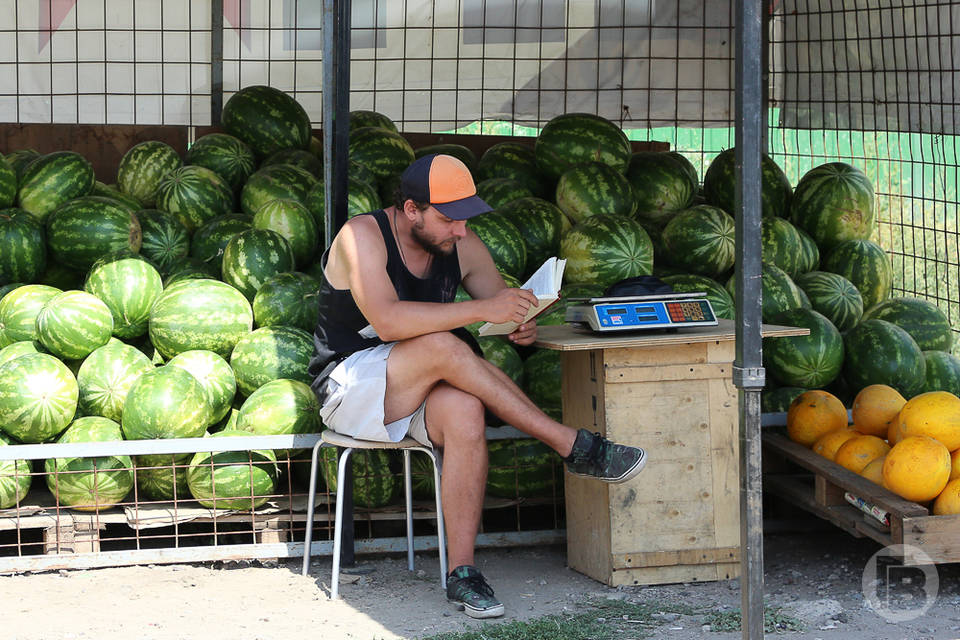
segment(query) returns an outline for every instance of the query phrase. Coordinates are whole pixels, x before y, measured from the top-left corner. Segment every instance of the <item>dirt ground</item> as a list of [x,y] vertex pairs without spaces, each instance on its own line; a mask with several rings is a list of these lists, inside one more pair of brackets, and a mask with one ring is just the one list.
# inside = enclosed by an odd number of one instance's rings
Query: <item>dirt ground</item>
[[[7,640],[113,639],[172,640],[266,640],[302,637],[369,639],[417,638],[478,625],[448,604],[440,591],[436,554],[418,555],[416,573],[407,572],[404,558],[360,557],[362,564],[372,571],[341,586],[342,601],[329,601],[330,560],[317,559],[308,578],[299,576],[299,563],[290,559],[272,567],[254,563],[171,565],[53,572],[0,577],[0,593],[4,593],[1,637]],[[782,634],[797,639],[887,640],[960,639],[960,565],[940,565],[936,577],[908,575],[891,588],[882,588],[886,613],[912,612],[938,577],[939,589],[922,615],[906,622],[890,623],[869,607],[862,585],[863,571],[880,545],[831,530],[787,535],[767,535],[765,542],[766,602],[805,623],[805,631]],[[507,607],[503,621],[523,620],[550,614],[568,615],[588,609],[589,600],[616,599],[665,607],[683,603],[699,613],[655,615],[658,626],[634,636],[686,640],[696,638],[741,638],[740,632],[713,632],[703,625],[709,612],[728,612],[740,606],[739,581],[611,589],[566,567],[563,547],[480,551],[477,561]]]

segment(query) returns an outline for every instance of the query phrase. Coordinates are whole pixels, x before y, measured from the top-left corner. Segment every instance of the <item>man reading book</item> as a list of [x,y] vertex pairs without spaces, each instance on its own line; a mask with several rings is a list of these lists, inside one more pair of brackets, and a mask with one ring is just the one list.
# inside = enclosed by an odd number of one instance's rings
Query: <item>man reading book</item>
[[[624,482],[640,472],[647,457],[642,449],[615,444],[584,429],[577,430],[554,421],[536,407],[504,373],[477,354],[463,326],[476,322],[522,322],[536,299],[529,290],[507,288],[482,240],[466,226],[467,219],[491,210],[478,196],[468,167],[449,155],[428,155],[417,160],[403,173],[395,206],[350,218],[321,258],[323,277],[319,294],[320,310],[314,337],[315,353],[310,366],[325,425],[341,433],[364,440],[397,441],[406,436],[443,451],[442,497],[448,543],[448,597],[475,618],[498,617],[505,610],[474,563],[474,542],[479,527],[487,470],[485,408],[522,431],[546,443],[564,458],[569,472],[609,482]],[[535,321],[519,325],[507,338],[519,346],[533,343],[537,334]],[[473,301],[453,302],[459,284],[473,297]]]

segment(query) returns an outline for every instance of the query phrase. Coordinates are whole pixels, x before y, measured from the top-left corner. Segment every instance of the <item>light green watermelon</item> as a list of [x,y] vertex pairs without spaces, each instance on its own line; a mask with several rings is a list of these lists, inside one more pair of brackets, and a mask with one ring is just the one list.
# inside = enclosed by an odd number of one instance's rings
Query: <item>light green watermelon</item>
[[54,355],[64,359],[81,359],[107,343],[112,334],[114,323],[110,308],[97,297],[83,291],[70,290],[56,295],[45,304],[37,316],[37,329],[38,339],[43,346]]
[[138,378],[145,373],[154,369],[154,365],[147,356],[134,347],[113,339],[105,345],[95,350],[84,359],[78,370],[77,377],[79,392],[79,408],[84,416],[101,416],[117,422],[121,421],[123,409],[127,394]]
[[63,431],[73,419],[76,411],[79,392],[75,376],[66,365],[51,355],[38,353],[22,355],[0,366],[0,429],[13,438],[24,443],[40,443],[51,439]]
[[[0,509],[7,509],[15,506],[28,494],[32,481],[32,471],[30,461],[22,459],[16,460],[6,460],[0,461]],[[11,444],[10,439],[0,432],[0,447]]]
[[[133,487],[133,463],[129,455],[115,455],[111,456],[60,458],[47,459],[44,464],[47,486],[60,506],[67,506],[80,511],[96,511],[103,510],[122,502]],[[103,442],[122,440],[120,425],[104,417],[93,416],[77,418],[58,439],[58,443]]]
[[21,341],[35,341],[38,337],[36,326],[36,318],[45,304],[51,299],[62,292],[58,288],[41,284],[21,286],[7,293],[0,301],[0,347]]
[[296,380],[278,379],[269,382],[261,386],[246,399],[241,406],[236,419],[236,429],[259,435],[318,433],[323,429],[319,414],[320,406],[315,393],[307,384]]
[[202,437],[206,426],[211,423],[210,417],[212,412],[203,388],[192,375],[185,370],[174,366],[163,366],[143,374],[132,385],[126,397],[123,409],[121,425],[125,439],[179,438]]
[[183,369],[192,375],[203,388],[207,402],[211,410],[211,416],[209,424],[213,424],[221,420],[230,411],[236,392],[236,380],[233,370],[227,361],[218,354],[208,350],[189,350],[178,354],[169,360],[166,365]]
[[151,264],[136,255],[113,255],[95,262],[88,275],[84,287],[86,292],[95,296],[105,303],[113,316],[113,335],[122,338],[130,338],[144,335],[147,331],[150,311],[162,292],[163,286],[161,275]]
[[252,222],[252,229],[268,229],[280,234],[288,242],[293,254],[295,265],[301,267],[306,266],[312,263],[317,249],[319,237],[316,222],[308,209],[297,201],[286,199],[278,199],[266,203],[255,212]]
[[258,388],[270,381],[283,378],[309,383],[313,381],[307,370],[313,351],[313,337],[303,330],[284,326],[273,326],[260,328],[242,337],[237,343],[230,357],[230,364],[235,373],[238,391],[245,396],[249,396]]
[[620,280],[640,275],[650,275],[653,267],[653,248],[649,236],[639,223],[629,218],[610,216],[594,216],[573,227],[562,236],[560,257],[567,260],[564,275],[564,282],[596,283],[606,287]]
[[[190,492],[202,506],[219,509],[256,509],[274,495],[279,472],[275,454],[270,450],[199,452],[192,457],[187,474],[187,481]],[[211,435],[210,438],[249,436],[249,433],[235,430],[225,430]]]

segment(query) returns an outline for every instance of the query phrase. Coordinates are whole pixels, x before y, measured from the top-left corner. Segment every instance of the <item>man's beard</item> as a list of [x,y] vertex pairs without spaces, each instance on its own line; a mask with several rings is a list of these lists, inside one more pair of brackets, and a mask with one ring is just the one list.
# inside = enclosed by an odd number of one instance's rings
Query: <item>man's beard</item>
[[455,243],[453,243],[449,249],[445,249],[442,245],[435,242],[434,239],[423,233],[424,223],[422,219],[413,224],[411,231],[412,236],[415,241],[423,249],[429,253],[437,257],[448,255],[452,253]]

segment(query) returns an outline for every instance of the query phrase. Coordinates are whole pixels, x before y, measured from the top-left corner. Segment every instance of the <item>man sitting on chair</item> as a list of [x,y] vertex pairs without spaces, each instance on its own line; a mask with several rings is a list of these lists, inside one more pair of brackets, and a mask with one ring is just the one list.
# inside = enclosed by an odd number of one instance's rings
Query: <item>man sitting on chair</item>
[[[547,417],[500,369],[483,359],[464,326],[476,322],[522,322],[529,307],[538,303],[531,291],[507,287],[482,240],[466,226],[466,220],[492,209],[478,197],[469,169],[459,160],[446,155],[427,155],[413,162],[402,175],[397,202],[389,208],[353,217],[343,226],[321,259],[323,275],[314,355],[310,367],[324,423],[333,430],[358,439],[398,441],[407,436],[443,452],[442,496],[449,558],[448,597],[474,618],[499,617],[505,610],[474,563],[474,543],[479,528],[488,465],[484,413],[488,410],[509,424],[547,444],[563,457],[569,472],[610,482],[624,482],[639,473],[647,459],[643,449],[616,444],[584,429],[576,430]],[[529,345],[536,339],[536,323],[522,324],[507,338],[516,345]],[[456,289],[461,283],[474,300],[454,302]]]

